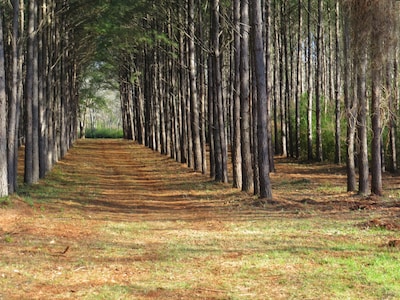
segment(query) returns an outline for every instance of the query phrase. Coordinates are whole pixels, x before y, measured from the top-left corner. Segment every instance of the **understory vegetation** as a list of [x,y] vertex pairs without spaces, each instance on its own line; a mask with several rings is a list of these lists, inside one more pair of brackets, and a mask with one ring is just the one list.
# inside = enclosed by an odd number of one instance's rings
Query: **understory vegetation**
[[85,137],[88,138],[123,138],[123,134],[122,129],[101,128],[95,128],[93,129],[87,129],[85,132]]

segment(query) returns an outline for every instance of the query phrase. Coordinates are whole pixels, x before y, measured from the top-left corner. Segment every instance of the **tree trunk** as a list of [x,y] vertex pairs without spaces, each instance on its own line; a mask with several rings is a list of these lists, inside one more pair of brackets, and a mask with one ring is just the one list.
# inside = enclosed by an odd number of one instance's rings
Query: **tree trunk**
[[221,62],[220,44],[219,40],[220,26],[219,0],[213,0],[211,8],[212,20],[212,28],[211,33],[213,56],[214,90],[214,114],[215,112],[214,118],[216,121],[214,125],[216,130],[214,138],[216,138],[215,142],[216,156],[216,172],[215,181],[228,182],[227,163],[227,154],[226,133],[224,115],[224,107],[225,107],[223,99],[222,83]]
[[362,53],[360,53],[360,60],[357,66],[357,95],[359,108],[358,119],[358,134],[360,146],[359,155],[359,192],[362,196],[368,194],[369,190],[369,180],[368,178],[369,174],[368,151],[368,141],[367,134],[368,136],[367,119],[367,110],[366,87],[366,79],[367,57],[365,50],[366,49],[362,49]]
[[210,150],[209,152],[210,162],[210,178],[215,178],[216,172],[216,162],[215,139],[214,134],[216,123],[215,125],[214,110],[214,103],[215,99],[214,94],[215,89],[214,88],[214,74],[212,66],[212,60],[211,55],[208,60],[208,98],[208,126]]
[[[255,61],[255,77],[257,85],[257,95],[258,99],[257,104],[257,133],[258,155],[259,183],[259,194],[261,199],[272,200],[272,190],[269,175],[270,170],[269,163],[268,134],[267,130],[268,114],[268,109],[269,101],[267,93],[267,83],[265,74],[266,66],[264,58],[264,44],[262,30],[262,15],[261,0],[252,0],[250,7],[251,7],[253,22],[253,49]],[[267,44],[267,50],[269,45]]]
[[286,87],[284,86],[285,80],[284,73],[285,75],[285,66],[286,58],[284,55],[284,50],[286,47],[285,25],[284,15],[284,5],[285,4],[281,3],[280,12],[280,32],[276,31],[277,39],[277,43],[276,47],[278,47],[277,53],[278,57],[277,57],[279,65],[279,80],[278,78],[279,86],[279,100],[280,122],[280,128],[281,138],[280,147],[281,151],[280,154],[286,157],[288,156],[287,145],[287,116],[288,112],[286,110]]
[[296,136],[296,145],[295,156],[297,159],[300,158],[301,144],[301,134],[300,130],[301,120],[301,114],[300,110],[301,106],[302,85],[301,83],[302,79],[301,74],[301,68],[303,64],[301,64],[301,60],[303,59],[302,54],[303,56],[302,47],[302,29],[303,25],[302,12],[302,0],[298,0],[298,30],[297,37],[296,70],[296,83],[295,106],[295,114],[296,124],[295,128]]
[[13,12],[12,35],[12,80],[11,85],[12,85],[8,108],[8,122],[7,145],[7,151],[8,159],[7,157],[8,169],[8,188],[10,194],[16,192],[17,188],[18,152],[18,127],[19,123],[18,112],[20,104],[19,102],[18,93],[19,79],[21,75],[19,71],[19,64],[20,56],[18,43],[19,35],[19,15],[20,11],[19,0],[13,0]]
[[[47,62],[48,52],[47,34],[48,26],[40,32],[38,40],[38,69],[39,77],[38,84],[39,122],[39,177],[44,178],[47,173],[49,169],[47,157],[48,153],[48,127],[47,108],[49,104],[49,99],[47,96],[47,87],[48,69]],[[48,18],[47,6],[43,0],[41,4],[40,2],[39,17],[40,22],[44,22]]]
[[249,5],[248,0],[241,1],[241,43],[240,54],[241,58],[240,65],[240,76],[241,80],[240,87],[240,113],[241,121],[240,125],[241,129],[241,142],[242,164],[242,191],[249,192],[254,189],[254,185],[252,165],[250,127],[250,85],[249,48]]
[[372,130],[373,134],[371,146],[371,190],[372,194],[379,196],[383,195],[382,180],[382,160],[381,162],[382,154],[381,143],[382,135],[381,114],[380,110],[381,84],[381,78],[379,70],[373,70],[372,77],[371,76],[372,84],[372,103],[371,105],[372,109],[371,114],[372,126]]
[[[389,123],[388,127],[389,133],[389,170],[394,173],[397,169],[397,144],[396,139],[397,135],[396,116],[398,108],[396,104],[396,100],[398,96],[398,72],[397,51],[393,51],[396,53],[394,54],[393,69],[391,70],[387,69],[388,75],[387,73],[388,89],[391,84],[392,86],[391,91],[391,95],[389,98],[389,119],[388,123]],[[393,72],[393,84],[390,83],[390,77]]]
[[34,23],[33,42],[33,51],[32,55],[33,73],[32,105],[32,148],[33,170],[33,183],[37,183],[40,177],[39,154],[39,136],[40,132],[39,127],[39,46],[38,19],[38,5],[37,1],[34,1],[33,12]]
[[[203,50],[201,46],[198,46],[200,66],[198,69],[199,84],[200,116],[200,133],[202,169],[202,174],[206,174],[208,172],[207,161],[207,141],[206,137],[207,110],[206,79],[206,64],[207,64],[205,51]],[[203,18],[202,4],[199,0],[198,5],[198,16],[197,29],[200,41],[204,40]]]
[[316,70],[315,81],[316,111],[315,109],[316,115],[316,158],[319,162],[323,160],[322,142],[322,135],[321,112],[321,93],[322,71],[322,46],[321,48],[322,40],[322,0],[318,0],[317,27],[316,53]]
[[335,106],[335,163],[340,164],[341,162],[341,119],[340,84],[340,47],[339,43],[340,25],[340,10],[339,1],[337,0],[335,10],[335,77],[334,84]]
[[[383,195],[382,178],[382,149],[381,145],[382,141],[381,107],[381,92],[382,76],[383,50],[381,46],[382,42],[381,35],[374,26],[371,38],[373,42],[371,50],[371,64],[372,62],[371,71],[371,121],[372,131],[371,154],[371,190],[372,194],[379,196]],[[378,8],[378,18],[380,12]],[[378,26],[381,24],[375,24]]]
[[7,111],[6,88],[6,79],[5,60],[5,56],[3,34],[3,9],[0,5],[0,117],[0,181],[0,197],[4,197],[9,195],[7,169],[8,171],[7,156]]
[[[346,167],[347,171],[347,191],[351,192],[356,191],[356,179],[355,148],[355,137],[357,125],[357,117],[358,107],[357,98],[355,94],[350,98],[350,85],[349,83],[352,78],[354,83],[354,76],[350,76],[349,64],[345,62],[343,65],[343,86],[344,100],[346,109],[347,129],[347,135],[346,139],[347,145]],[[350,43],[349,20],[347,14],[344,18],[343,43],[343,55],[346,59],[350,57],[349,49]],[[354,62],[353,66],[355,70],[357,70],[357,66]],[[355,62],[357,61],[354,58],[353,60]]]
[[25,112],[25,124],[26,128],[25,132],[26,136],[25,141],[25,174],[24,179],[25,183],[30,184],[36,183],[39,178],[38,153],[38,127],[39,123],[38,116],[37,82],[37,49],[34,49],[37,45],[36,41],[37,37],[36,27],[37,5],[35,0],[29,0],[28,33],[27,58],[26,75]]
[[240,121],[240,53],[240,0],[234,0],[233,8],[234,18],[234,24],[235,28],[234,35],[234,77],[233,100],[233,133],[232,154],[233,176],[233,187],[241,189],[242,187],[242,161],[241,144]]
[[271,123],[271,107],[272,87],[274,82],[273,79],[273,74],[271,66],[271,56],[273,52],[271,43],[272,37],[271,39],[272,32],[271,27],[272,29],[272,10],[271,1],[266,1],[265,4],[266,5],[265,10],[265,16],[267,24],[266,23],[265,42],[265,56],[267,83],[267,92],[268,102],[267,111],[268,109],[267,116],[268,117],[267,124],[268,141],[269,157],[269,162],[270,172],[275,172],[274,152],[273,141],[272,135],[273,135]]
[[312,65],[313,67],[312,60],[312,50],[313,44],[312,40],[311,23],[311,7],[312,9],[311,2],[313,0],[308,0],[308,7],[307,30],[308,34],[307,43],[308,41],[307,50],[307,67],[308,89],[308,95],[307,118],[307,131],[308,159],[311,160],[313,159],[313,141],[312,120],[313,107],[312,84]]
[[193,165],[195,171],[201,171],[202,167],[202,154],[201,147],[200,130],[199,107],[198,100],[197,77],[196,49],[195,44],[195,9],[194,0],[188,0],[188,18],[189,40],[188,38],[189,46],[189,70],[190,92],[191,120],[191,126],[193,149],[193,156],[194,160]]

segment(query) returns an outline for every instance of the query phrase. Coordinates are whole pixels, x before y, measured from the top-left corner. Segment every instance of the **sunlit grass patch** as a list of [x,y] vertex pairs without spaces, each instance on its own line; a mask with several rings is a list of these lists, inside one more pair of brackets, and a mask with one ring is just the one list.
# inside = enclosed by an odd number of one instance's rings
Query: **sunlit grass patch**
[[323,184],[322,184],[317,187],[317,191],[323,193],[328,193],[335,194],[342,193],[346,192],[346,186],[342,185],[338,185],[327,183]]
[[[134,288],[117,284],[111,285],[113,284],[108,284],[103,286],[102,286],[95,290],[90,292],[90,294],[84,293],[87,295],[81,295],[81,298],[87,300],[97,300],[120,299],[128,299],[132,296],[134,289]],[[79,294],[76,296],[80,296]]]

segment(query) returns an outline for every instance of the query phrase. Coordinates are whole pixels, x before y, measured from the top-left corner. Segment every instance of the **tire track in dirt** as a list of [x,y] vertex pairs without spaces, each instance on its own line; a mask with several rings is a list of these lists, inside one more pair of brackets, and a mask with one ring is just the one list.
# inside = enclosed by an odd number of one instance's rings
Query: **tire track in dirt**
[[[178,220],[198,218],[203,219],[225,210],[230,198],[240,195],[239,191],[232,189],[226,185],[213,183],[208,177],[193,171],[167,157],[134,142],[119,140],[83,140],[78,142],[61,164],[63,170],[70,179],[76,181],[77,191],[81,195],[72,201],[80,205],[83,210],[98,218],[113,217],[121,218],[168,219]],[[82,186],[79,182],[85,183]]]

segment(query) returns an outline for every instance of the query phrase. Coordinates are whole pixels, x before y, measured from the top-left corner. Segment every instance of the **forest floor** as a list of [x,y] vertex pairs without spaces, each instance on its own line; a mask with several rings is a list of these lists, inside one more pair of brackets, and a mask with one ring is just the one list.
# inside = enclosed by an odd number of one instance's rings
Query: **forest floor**
[[18,195],[1,200],[0,216],[0,299],[400,299],[400,177],[384,174],[385,197],[359,197],[346,191],[345,167],[325,164],[303,164],[277,157],[276,172],[271,175],[275,203],[263,204],[251,195],[245,194],[225,184],[214,183],[207,176],[196,173],[168,158],[132,142],[117,140],[80,140],[44,180],[31,187],[22,186]]

